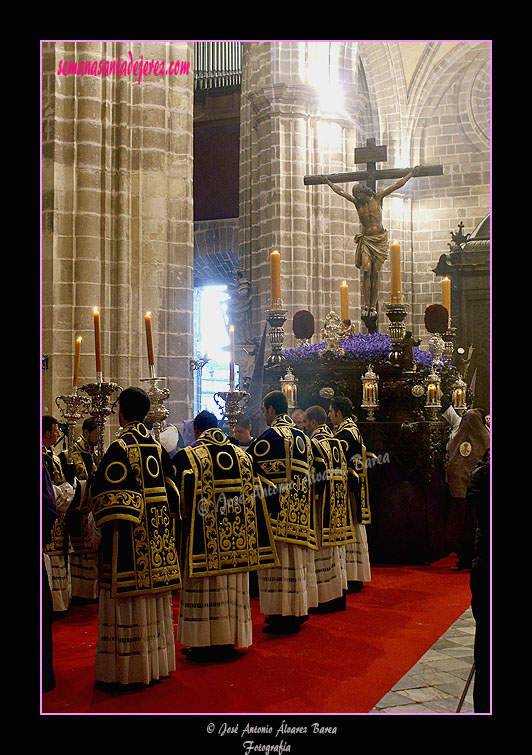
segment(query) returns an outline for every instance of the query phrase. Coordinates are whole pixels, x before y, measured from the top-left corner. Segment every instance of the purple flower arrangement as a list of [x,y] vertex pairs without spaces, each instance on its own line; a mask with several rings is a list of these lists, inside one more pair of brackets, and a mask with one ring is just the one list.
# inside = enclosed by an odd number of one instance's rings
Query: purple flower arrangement
[[[340,357],[342,360],[372,362],[376,363],[386,361],[392,347],[390,336],[382,333],[356,334],[339,340],[339,347],[344,349],[345,354]],[[289,349],[283,350],[283,355],[290,363],[311,361],[319,357],[319,352],[326,349],[326,343],[322,343],[305,346],[295,349]],[[431,367],[433,358],[430,352],[414,347],[414,361],[422,366]]]

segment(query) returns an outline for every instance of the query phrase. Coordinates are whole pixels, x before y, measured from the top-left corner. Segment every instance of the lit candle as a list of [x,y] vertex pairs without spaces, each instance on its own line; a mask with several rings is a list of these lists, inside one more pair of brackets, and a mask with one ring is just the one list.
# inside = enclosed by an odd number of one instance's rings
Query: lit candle
[[450,278],[446,277],[442,279],[442,304],[447,310],[449,318],[450,320],[451,314],[451,283]]
[[436,387],[433,383],[428,386],[428,403],[435,403],[436,395]]
[[348,319],[349,319],[348,289],[348,286],[345,280],[342,284],[340,287],[341,303],[341,317],[342,321]]
[[78,373],[79,369],[80,353],[82,338],[78,337],[76,340],[75,353],[74,370],[73,383],[73,387],[76,388],[78,383]]
[[97,307],[94,307],[94,324],[95,344],[96,366],[96,373],[98,374],[102,372],[101,359],[100,326],[99,311]]
[[392,243],[390,247],[391,285],[391,304],[401,304],[401,269],[400,246],[398,243]]
[[154,357],[152,340],[151,319],[151,312],[147,312],[144,317],[145,321],[146,337],[148,357],[148,362],[150,366],[154,366]]
[[281,292],[280,269],[280,253],[277,251],[272,251],[270,255],[271,288],[271,295],[272,309],[280,309]]
[[367,385],[368,397],[367,396],[369,404],[370,403],[373,403],[373,395],[374,387],[371,383]]
[[230,391],[234,391],[234,363],[235,359],[234,344],[234,326],[230,325],[229,329],[230,345],[230,363],[229,367],[230,371],[229,373]]

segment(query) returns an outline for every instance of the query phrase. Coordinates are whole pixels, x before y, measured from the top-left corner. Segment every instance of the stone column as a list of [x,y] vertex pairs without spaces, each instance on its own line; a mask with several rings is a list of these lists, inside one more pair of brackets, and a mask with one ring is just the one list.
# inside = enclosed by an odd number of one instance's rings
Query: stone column
[[[292,330],[292,317],[298,310],[307,309],[315,316],[316,342],[329,310],[340,311],[340,283],[345,279],[350,283],[350,305],[353,318],[360,315],[359,273],[354,264],[354,254],[346,254],[344,238],[353,238],[356,232],[356,214],[351,204],[333,201],[337,198],[327,186],[305,186],[303,180],[306,174],[341,172],[352,169],[357,126],[353,113],[357,87],[356,65],[357,43],[279,42],[243,44],[240,187],[240,264],[252,281],[254,334],[260,338],[270,303],[269,253],[277,248],[281,255],[281,281],[283,305],[287,311],[285,348],[296,346]],[[325,95],[334,93],[337,86],[343,88],[344,106]]]
[[[151,310],[156,373],[168,377],[170,420],[179,423],[191,415],[193,385],[188,363],[192,350],[193,243],[192,152],[193,92],[192,43],[57,42],[43,44],[43,156],[42,179],[43,206],[42,285],[43,353],[49,356],[43,387],[43,412],[55,413],[55,395],[71,391],[75,337],[83,337],[78,385],[95,380],[93,306],[98,306],[101,313],[103,378],[123,386],[147,386],[139,380],[149,377],[143,315]],[[105,75],[60,74],[59,62],[109,65]],[[158,67],[136,75],[134,64],[158,61]],[[114,415],[108,423],[110,433],[118,426]],[[114,74],[108,70],[114,60]]]

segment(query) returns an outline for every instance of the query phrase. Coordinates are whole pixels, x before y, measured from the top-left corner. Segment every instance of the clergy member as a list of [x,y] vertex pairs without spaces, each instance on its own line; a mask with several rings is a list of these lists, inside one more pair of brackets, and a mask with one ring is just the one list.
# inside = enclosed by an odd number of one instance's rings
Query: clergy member
[[279,564],[272,532],[268,518],[262,484],[247,453],[232,443],[218,426],[217,418],[209,411],[202,411],[194,419],[195,442],[177,453],[173,460],[174,478],[180,494],[185,536],[182,550],[183,578],[178,626],[178,640],[185,646],[182,651],[190,660],[204,661],[239,656],[235,646],[246,648],[252,644],[252,628],[249,589],[249,571],[264,569]]
[[90,489],[94,507],[94,518],[101,531],[99,618],[95,668],[95,682],[147,685],[175,670],[175,645],[173,627],[172,591],[180,587],[181,577],[175,538],[174,516],[179,514],[179,495],[171,477],[171,462],[166,452],[151,436],[143,421],[150,407],[149,396],[140,388],[127,388],[118,397],[120,430],[101,461]]
[[266,501],[281,566],[258,573],[260,608],[261,612],[267,615],[264,632],[272,634],[297,633],[308,616],[309,607],[317,605],[317,591],[313,552],[317,547],[314,507],[311,492],[312,453],[310,440],[305,433],[297,428],[294,422],[287,414],[287,399],[281,391],[272,391],[263,398],[263,413],[269,428],[248,447],[247,451],[255,461],[262,475],[274,483],[266,489]]
[[371,575],[367,537],[365,526],[371,522],[369,502],[369,491],[367,475],[367,456],[374,456],[367,451],[359,430],[352,416],[353,408],[351,400],[343,395],[331,399],[329,407],[329,418],[335,430],[335,437],[341,441],[348,465],[350,498],[355,531],[356,543],[351,543],[346,546],[346,562],[348,586],[348,592],[357,592],[363,587],[363,583],[371,581]]
[[316,405],[308,408],[305,413],[306,430],[311,439],[314,462],[313,487],[319,544],[319,549],[314,553],[319,605],[309,611],[322,613],[346,609],[345,592],[347,588],[346,563],[346,545],[356,541],[348,490],[348,469],[341,441],[335,437],[326,422],[327,414],[323,407]]
[[[69,534],[73,551],[70,555],[72,597],[87,600],[94,600],[98,598],[98,548],[101,538],[100,530],[95,525],[88,492],[87,483],[95,473],[97,468],[94,457],[94,450],[97,444],[97,422],[90,416],[83,422],[81,435],[73,444],[73,463],[76,477],[81,487],[81,494],[76,505],[71,505],[66,516],[66,530]],[[60,455],[63,470],[68,464],[67,451],[62,451]]]
[[234,437],[239,441],[239,446],[245,450],[252,443],[254,439],[251,434],[252,426],[251,420],[249,416],[245,414],[239,416],[236,422],[234,430]]
[[62,613],[67,611],[70,605],[72,592],[69,553],[71,549],[70,539],[65,532],[65,515],[74,498],[78,486],[77,481],[73,480],[73,485],[66,480],[59,456],[54,453],[54,448],[59,438],[58,422],[54,417],[47,415],[42,418],[42,444],[43,462],[46,466],[52,481],[57,510],[57,517],[52,528],[51,535],[44,548],[44,556],[46,568],[50,577],[53,606],[53,612]]

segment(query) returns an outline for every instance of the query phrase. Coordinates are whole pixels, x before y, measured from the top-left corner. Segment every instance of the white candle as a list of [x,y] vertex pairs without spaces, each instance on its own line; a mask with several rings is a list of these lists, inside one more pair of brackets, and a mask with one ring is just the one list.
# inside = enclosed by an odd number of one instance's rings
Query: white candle
[[234,390],[234,363],[235,359],[234,342],[234,326],[230,325],[229,329],[230,345],[230,375],[229,373],[230,391],[233,392]]

